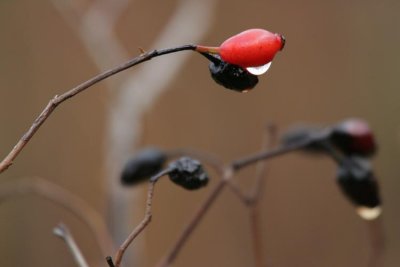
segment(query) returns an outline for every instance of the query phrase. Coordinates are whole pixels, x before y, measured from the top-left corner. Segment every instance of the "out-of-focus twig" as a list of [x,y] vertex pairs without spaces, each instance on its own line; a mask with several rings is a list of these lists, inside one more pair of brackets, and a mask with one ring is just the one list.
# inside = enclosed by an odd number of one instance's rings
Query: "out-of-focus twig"
[[[256,267],[262,267],[266,266],[264,262],[265,260],[263,255],[264,253],[264,247],[261,232],[260,203],[264,192],[267,169],[266,161],[259,161],[257,167],[257,171],[254,184],[250,193],[246,193],[236,184],[234,180],[230,180],[228,185],[231,190],[241,201],[249,210],[249,215],[251,231],[253,243],[253,249],[255,264]],[[262,147],[262,151],[265,151],[271,148],[274,143],[276,143],[276,129],[275,125],[268,125],[264,135]]]
[[183,229],[175,243],[171,247],[169,251],[165,257],[158,263],[157,267],[166,267],[172,264],[183,247],[193,232],[202,220],[204,216],[220,194],[227,183],[233,176],[233,172],[231,168],[226,167],[224,174],[222,178],[218,183],[212,190],[208,196],[202,203],[196,211],[193,216],[188,223]]
[[[91,2],[85,10],[81,0],[51,0],[52,3],[73,31],[75,31],[85,48],[90,57],[96,65],[99,70],[105,70],[108,66],[116,64],[129,56],[123,44],[117,37],[115,33],[117,23],[121,15],[129,3],[129,0],[118,0],[112,1],[96,0]],[[110,80],[109,85],[116,87],[123,80]]]
[[[258,167],[256,175],[256,179],[253,187],[253,191],[250,197],[251,200],[249,210],[249,214],[251,229],[253,240],[253,250],[255,262],[255,267],[265,267],[264,250],[264,243],[262,237],[262,226],[261,228],[262,223],[261,216],[260,205],[263,195],[265,188],[265,182],[267,171],[267,166],[266,161],[262,161],[258,163]],[[272,124],[269,124],[264,135],[262,147],[262,151],[263,150],[271,149],[272,145],[276,143],[276,126]]]
[[383,219],[384,218],[380,217],[378,218],[370,221],[366,221],[368,234],[369,235],[371,247],[370,246],[371,252],[369,253],[369,257],[367,267],[379,267],[383,266],[383,256],[385,248],[385,238],[383,228]]
[[71,253],[75,261],[79,267],[89,267],[81,251],[75,241],[67,226],[62,223],[61,223],[53,229],[53,233],[64,241]]
[[6,183],[2,183],[0,187],[0,204],[6,200],[26,194],[34,194],[49,200],[61,206],[72,213],[80,220],[87,225],[88,229],[92,232],[100,248],[103,255],[106,255],[113,247],[113,241],[109,234],[103,218],[90,206],[82,199],[59,186],[38,177],[28,177],[30,178],[25,178]]

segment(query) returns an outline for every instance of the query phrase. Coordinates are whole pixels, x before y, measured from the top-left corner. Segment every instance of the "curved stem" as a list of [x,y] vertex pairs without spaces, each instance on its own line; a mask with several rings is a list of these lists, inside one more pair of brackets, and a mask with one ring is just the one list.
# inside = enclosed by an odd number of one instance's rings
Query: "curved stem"
[[298,150],[305,147],[310,144],[314,140],[304,140],[304,141],[296,143],[275,148],[275,149],[265,151],[245,157],[244,158],[233,161],[231,165],[233,170],[236,171],[253,164],[259,161],[268,159],[286,154],[293,151]]
[[[261,206],[261,202],[264,192],[266,178],[268,167],[265,161],[261,161],[258,165],[255,182],[253,186],[253,190],[250,196],[251,202],[249,209],[249,216],[253,241],[253,251],[255,263],[255,267],[261,267],[265,266],[264,251],[264,244],[262,236],[262,227]],[[271,147],[276,141],[276,128],[274,124],[269,124],[264,135],[262,149],[267,149]]]
[[53,229],[53,233],[64,241],[71,253],[74,259],[78,266],[79,267],[89,267],[89,266],[86,260],[76,242],[74,238],[67,227],[67,226],[62,223],[60,223]]
[[113,246],[113,242],[102,217],[101,217],[99,213],[90,206],[82,199],[66,190],[42,178],[36,177],[29,177],[31,178],[21,179],[7,184],[3,183],[0,188],[0,204],[5,201],[17,196],[25,194],[35,194],[61,206],[72,213],[80,220],[87,225],[88,229],[92,232],[101,250],[101,252],[104,256]]
[[152,217],[151,209],[152,207],[152,201],[154,193],[154,188],[156,181],[156,180],[152,181],[150,181],[147,195],[147,199],[145,215],[140,224],[136,226],[136,227],[122,244],[119,248],[115,256],[115,264],[114,262],[115,267],[119,267],[121,263],[122,259],[123,256],[126,250],[133,241],[146,227],[150,222]]
[[198,45],[195,50],[200,53],[207,53],[218,54],[220,52],[220,48],[219,47],[215,47],[205,46]]
[[60,95],[57,95],[53,98],[52,98],[44,109],[36,119],[26,133],[24,134],[13,148],[0,164],[0,173],[2,173],[12,165],[15,159],[23,149],[40,127],[43,124],[56,108],[60,104],[72,97],[105,79],[136,65],[152,59],[152,58],[185,50],[196,50],[196,45],[184,45],[173,48],[159,50],[155,50],[145,53],[100,74],[86,81],[79,85]]
[[223,177],[213,189],[208,196],[200,206],[184,229],[182,231],[180,235],[165,257],[158,263],[157,267],[166,267],[172,264],[183,247],[193,232],[197,227],[203,218],[206,213],[215,201],[233,174],[232,170],[229,168],[227,168]]
[[375,220],[371,221],[367,221],[367,229],[370,240],[371,250],[368,261],[367,267],[378,267],[383,266],[383,256],[385,248],[385,237],[383,229],[383,225],[382,218],[378,218]]

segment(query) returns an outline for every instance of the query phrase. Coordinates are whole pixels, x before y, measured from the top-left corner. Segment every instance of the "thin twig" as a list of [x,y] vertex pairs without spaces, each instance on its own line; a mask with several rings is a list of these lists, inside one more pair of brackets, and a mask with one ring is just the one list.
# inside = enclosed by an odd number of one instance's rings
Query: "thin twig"
[[235,180],[229,180],[227,184],[228,187],[245,206],[250,206],[252,203],[253,202],[251,194],[245,193],[236,182]]
[[192,45],[186,45],[178,47],[160,50],[154,50],[134,58],[128,61],[102,73],[69,90],[61,95],[57,95],[50,100],[48,104],[38,117],[35,120],[28,131],[24,134],[14,147],[0,164],[0,173],[1,173],[10,167],[15,159],[40,127],[52,113],[58,105],[59,105],[70,98],[105,79],[114,75],[131,67],[152,59],[152,58],[168,54],[186,50],[194,50],[196,46]]
[[152,201],[154,192],[154,188],[156,181],[151,180],[149,184],[148,192],[147,195],[147,199],[145,215],[143,219],[140,223],[131,233],[128,237],[123,243],[118,250],[114,258],[115,258],[115,267],[119,267],[121,263],[124,254],[126,250],[132,242],[146,227],[150,222],[152,217],[151,209],[152,205]]
[[106,261],[109,267],[115,267],[113,260],[111,256],[107,256],[106,259]]
[[[264,192],[266,175],[267,173],[267,166],[266,161],[259,162],[255,182],[253,187],[253,191],[250,197],[251,200],[249,210],[249,216],[251,228],[253,239],[253,248],[255,263],[256,267],[265,267],[264,250],[264,244],[261,233],[261,226],[260,205],[262,197]],[[276,141],[276,131],[275,126],[271,124],[267,126],[266,133],[263,139],[262,149],[265,150],[270,148]]]
[[227,167],[223,177],[213,189],[209,195],[199,207],[189,222],[180,234],[178,238],[167,254],[157,265],[159,267],[166,267],[173,263],[179,253],[193,232],[202,220],[204,216],[209,209],[220,194],[222,190],[225,186],[227,182],[233,175],[232,169]]
[[313,141],[311,140],[304,140],[304,141],[288,145],[281,146],[274,149],[261,152],[233,161],[231,165],[234,171],[237,171],[243,168],[262,160],[265,160],[280,156],[299,149],[303,148],[308,145]]
[[53,229],[53,233],[64,241],[71,253],[75,261],[79,267],[89,267],[84,257],[76,243],[72,235],[66,225],[65,225],[61,223]]
[[[106,139],[105,146],[106,180],[109,193],[108,206],[108,215],[112,232],[116,239],[123,239],[126,229],[130,229],[133,218],[137,217],[136,209],[132,209],[129,203],[137,196],[138,192],[126,194],[120,187],[115,178],[119,173],[122,166],[120,165],[135,147],[142,131],[140,123],[144,112],[149,109],[160,94],[167,89],[172,80],[187,63],[188,55],[181,55],[171,60],[164,60],[155,65],[145,65],[134,73],[123,75],[118,80],[108,79],[108,86],[113,92],[110,108],[108,113]],[[128,0],[116,0],[112,1],[96,0],[90,2],[79,0],[51,0],[72,30],[76,32],[92,60],[100,70],[104,70],[126,58],[128,53],[125,46],[116,33],[117,24],[121,16],[132,2]],[[167,21],[163,22],[163,27],[156,35],[151,48],[170,46],[172,38],[176,44],[190,40],[195,43],[200,42],[211,28],[216,8],[216,1],[212,0],[179,0]],[[135,256],[136,262],[141,253],[137,251]],[[127,265],[134,265],[132,260]],[[83,2],[88,5],[78,5]],[[129,216],[123,211],[129,211]],[[126,256],[123,261],[127,262]],[[124,214],[122,219],[120,214]]]
[[113,242],[102,217],[90,206],[82,199],[57,185],[38,177],[30,177],[28,178],[20,179],[7,183],[2,183],[0,189],[0,204],[5,201],[23,194],[35,194],[51,201],[61,206],[73,214],[84,223],[86,224],[88,228],[94,235],[103,255],[106,255],[113,246]]
[[367,267],[378,267],[383,266],[383,255],[385,248],[385,238],[384,234],[382,221],[382,217],[380,217],[376,219],[371,221],[366,221],[368,233],[370,239],[371,249],[369,256]]

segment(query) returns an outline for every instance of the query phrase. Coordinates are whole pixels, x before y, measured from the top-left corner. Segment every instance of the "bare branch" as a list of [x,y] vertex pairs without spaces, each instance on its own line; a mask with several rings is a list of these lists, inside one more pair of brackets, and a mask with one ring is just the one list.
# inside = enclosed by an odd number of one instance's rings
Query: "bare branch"
[[102,73],[92,78],[73,88],[59,96],[57,95],[49,101],[48,105],[45,108],[32,124],[28,131],[24,134],[11,151],[3,160],[0,164],[0,173],[1,173],[11,166],[14,160],[20,153],[36,132],[52,113],[57,106],[81,92],[89,88],[103,80],[114,75],[131,67],[149,60],[155,57],[184,50],[192,50],[196,47],[193,45],[187,45],[170,49],[156,50],[143,54],[128,61]]
[[[251,193],[249,197],[251,200],[249,210],[249,216],[251,228],[252,237],[253,241],[253,250],[255,262],[255,267],[265,267],[264,250],[264,243],[262,237],[262,225],[261,227],[262,222],[260,214],[261,213],[260,206],[261,199],[263,195],[265,186],[265,182],[267,171],[267,165],[265,160],[258,162],[256,178],[253,188],[253,192]],[[271,148],[274,143],[276,143],[276,130],[274,125],[269,124],[265,132],[262,146],[262,150],[266,150]]]
[[75,261],[79,267],[89,267],[84,257],[76,243],[73,237],[68,228],[64,224],[60,223],[58,226],[53,229],[53,233],[64,241],[71,253]]
[[106,261],[109,267],[115,267],[113,260],[111,256],[107,256],[106,259]]
[[383,221],[382,216],[378,218],[370,221],[366,221],[368,234],[370,239],[371,252],[369,253],[369,257],[367,266],[370,267],[378,267],[383,266],[383,256],[385,248],[385,238],[383,228]]
[[310,144],[311,140],[306,140],[302,142],[298,142],[290,145],[286,145],[274,148],[275,149],[268,150],[258,153],[236,160],[232,162],[232,168],[236,171],[253,164],[259,161],[270,159],[276,157],[301,149]]
[[197,227],[202,220],[204,216],[220,194],[227,183],[231,179],[233,175],[233,171],[228,166],[225,170],[223,178],[219,180],[218,184],[214,187],[209,195],[199,207],[189,222],[182,231],[179,236],[177,240],[171,248],[165,257],[159,262],[158,267],[166,267],[171,265],[174,261],[181,250],[193,232]]
[[[142,120],[143,116],[158,98],[169,86],[185,65],[190,58],[189,54],[184,53],[174,56],[173,60],[160,60],[155,64],[144,64],[136,71],[127,77],[119,84],[117,94],[113,96],[108,114],[108,121],[105,145],[105,161],[107,172],[107,186],[111,192],[109,202],[110,217],[113,221],[121,216],[117,213],[117,205],[119,210],[130,211],[131,217],[118,222],[118,226],[112,227],[113,235],[117,240],[123,240],[126,234],[126,230],[131,228],[133,218],[139,215],[127,204],[120,203],[130,203],[139,197],[140,191],[133,194],[125,194],[121,190],[116,178],[122,168],[122,164],[139,142],[142,132]],[[199,43],[204,37],[211,27],[216,8],[216,0],[181,0],[176,3],[175,9],[161,31],[155,34],[156,39],[149,48],[164,47],[185,42]],[[140,252],[136,250],[134,259],[128,261],[131,266],[134,260],[137,265],[140,260]],[[129,257],[125,256],[125,263]]]
[[[106,177],[107,187],[110,191],[109,197],[110,215],[113,235],[119,240],[124,237],[126,229],[130,228],[132,221],[131,219],[118,220],[119,214],[113,212],[118,204],[118,211],[129,209],[132,219],[137,213],[125,204],[132,202],[132,197],[137,197],[138,193],[128,195],[119,188],[115,178],[119,173],[121,165],[134,147],[141,134],[141,127],[140,122],[144,113],[168,86],[170,82],[184,65],[189,57],[182,55],[171,61],[163,61],[155,66],[142,68],[136,73],[123,76],[115,82],[109,83],[111,89],[117,93],[110,106],[108,131],[105,144],[107,171]],[[99,69],[103,69],[120,61],[127,57],[127,51],[115,32],[118,19],[128,4],[133,2],[126,0],[107,1],[103,0],[94,0],[85,13],[77,4],[71,4],[75,12],[71,12],[70,8],[58,5],[59,11],[80,38],[88,53]],[[178,43],[185,43],[189,40],[195,44],[203,38],[212,24],[216,0],[181,0],[160,33],[157,33],[157,39],[150,47],[162,47]],[[55,2],[62,1],[65,5],[69,4],[70,0],[51,0]],[[79,23],[75,23],[77,16]],[[118,224],[113,226],[115,220]]]
[[150,222],[152,217],[151,209],[152,205],[152,201],[154,192],[154,188],[156,181],[150,181],[149,186],[147,194],[147,199],[145,215],[143,219],[140,223],[131,233],[128,237],[123,243],[118,250],[114,258],[115,258],[115,267],[119,267],[121,263],[122,259],[123,256],[126,250],[133,241],[146,227]]

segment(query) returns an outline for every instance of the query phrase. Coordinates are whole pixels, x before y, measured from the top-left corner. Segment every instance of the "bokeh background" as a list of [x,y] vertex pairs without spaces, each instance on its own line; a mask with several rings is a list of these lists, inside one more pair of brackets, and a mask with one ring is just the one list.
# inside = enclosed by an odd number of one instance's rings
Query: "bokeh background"
[[[247,1],[229,0],[190,1],[195,7],[183,9],[184,14],[199,20],[193,26],[189,21],[177,23],[186,30],[186,35],[177,37],[182,31],[165,33],[164,29],[181,5],[188,5],[189,1],[121,1],[100,1],[99,7],[120,5],[120,11],[114,25],[112,38],[122,44],[129,58],[139,54],[138,47],[148,50],[154,47],[160,35],[166,34],[166,46],[197,42],[207,45],[217,45],[230,36],[248,28],[263,28],[284,34],[287,39],[286,47],[275,59],[269,72],[261,77],[259,85],[246,95],[226,90],[213,82],[209,75],[206,61],[195,53],[184,52],[186,58],[176,63],[179,55],[154,60],[98,85],[60,106],[38,132],[10,169],[1,175],[0,187],[26,177],[41,177],[68,190],[83,199],[103,216],[113,230],[119,229],[116,244],[139,222],[144,209],[146,185],[121,190],[116,173],[128,154],[148,144],[166,149],[188,147],[217,154],[226,162],[259,150],[265,123],[273,121],[281,131],[293,124],[305,122],[327,125],[351,117],[364,118],[369,122],[379,143],[379,153],[373,161],[375,172],[379,178],[384,204],[383,226],[386,237],[385,266],[398,266],[400,262],[399,162],[400,154],[399,82],[400,44],[400,2],[394,0],[372,1]],[[0,151],[5,156],[51,98],[100,72],[101,67],[111,67],[121,60],[102,49],[102,39],[89,42],[81,36],[91,36],[92,30],[107,28],[101,15],[86,34],[79,27],[79,21],[63,9],[73,4],[78,18],[91,8],[94,1],[55,1],[1,0],[0,5],[0,122],[1,128]],[[263,228],[262,237],[265,243],[265,255],[270,266],[348,266],[357,267],[366,266],[370,249],[366,224],[356,214],[353,207],[342,197],[335,183],[335,165],[327,159],[309,157],[296,153],[271,162],[262,205]],[[107,266],[90,231],[80,220],[52,202],[28,193],[0,203],[0,265],[5,266],[75,266],[64,244],[52,234],[51,229],[61,220],[69,226],[91,266]],[[248,213],[231,192],[225,190],[193,235],[174,266],[253,266]],[[187,192],[164,180],[156,189],[153,220],[150,226],[131,248],[127,260],[134,266],[154,266],[172,244],[185,223],[216,182],[215,172],[210,171],[214,178],[206,189],[196,192]],[[125,126],[135,132],[125,151],[115,158],[110,151],[110,119],[121,90],[113,87],[132,75],[148,77],[131,86],[133,90],[151,90],[154,81],[162,80],[159,91],[133,121],[120,119]],[[254,169],[248,169],[238,176],[239,183],[245,188],[250,188]],[[99,49],[105,59],[102,64],[96,63],[90,50]],[[166,71],[175,63],[180,64],[175,74]],[[135,96],[137,102],[142,95],[138,92]]]

